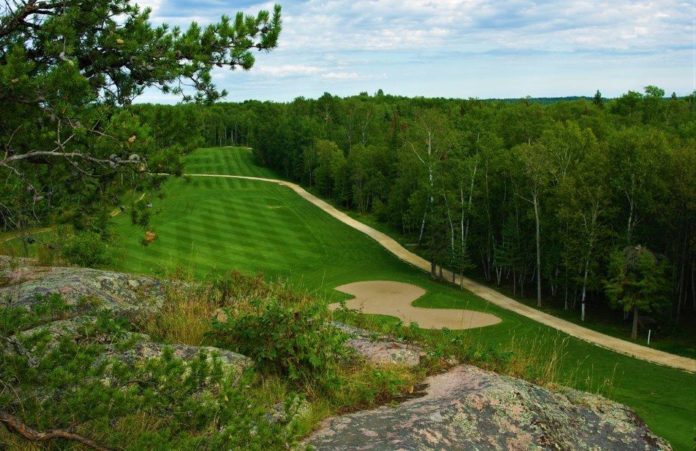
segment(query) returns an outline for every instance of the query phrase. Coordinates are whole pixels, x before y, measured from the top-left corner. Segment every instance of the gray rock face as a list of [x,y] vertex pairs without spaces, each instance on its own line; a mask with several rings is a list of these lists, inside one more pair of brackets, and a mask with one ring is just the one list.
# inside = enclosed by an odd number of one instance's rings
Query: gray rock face
[[205,351],[209,358],[211,354],[215,354],[228,371],[240,371],[251,365],[251,359],[231,351],[209,346],[194,346],[179,344],[164,345],[160,343],[144,340],[135,344],[132,349],[125,352],[122,357],[128,360],[142,360],[151,358],[161,356],[165,347],[171,349],[174,356],[183,360],[188,361],[192,360],[198,356],[201,351]]
[[105,308],[117,311],[130,311],[142,309],[158,309],[164,300],[164,288],[161,282],[152,278],[121,273],[84,268],[23,266],[13,269],[0,259],[0,300],[6,305],[30,307],[36,300],[37,296],[43,296],[53,293],[59,293],[68,305],[74,305],[84,300],[98,300],[94,307]]
[[[84,268],[62,267],[43,267],[33,266],[24,260],[19,267],[11,267],[8,257],[0,256],[0,308],[7,306],[30,308],[43,297],[55,293],[59,294],[68,306],[80,306],[61,318],[20,332],[16,336],[26,336],[45,331],[49,333],[53,342],[66,335],[76,340],[81,334],[83,329],[97,321],[93,313],[105,309],[129,318],[140,312],[153,312],[162,307],[166,297],[166,288],[162,282],[153,278],[122,273]],[[208,354],[215,353],[225,368],[231,371],[239,371],[251,365],[251,360],[244,356],[227,350],[210,347],[155,343],[145,334],[128,333],[128,337],[134,339],[134,344],[127,352],[115,351],[108,342],[104,342],[104,357],[112,356],[130,362],[161,356],[166,347],[172,350],[174,356],[188,361],[194,359],[202,350]]]
[[350,336],[347,345],[354,349],[357,353],[371,363],[378,365],[385,365],[394,364],[403,365],[409,367],[415,367],[420,363],[420,359],[423,354],[423,350],[414,345],[397,341],[389,337],[377,335],[368,331],[340,323],[334,322],[334,326],[346,333]]
[[495,374],[472,366],[463,365],[454,368],[448,372],[428,378],[429,389],[426,396],[408,401],[395,407],[386,407],[328,419],[305,443],[319,450],[417,450],[472,449],[518,450],[545,449],[647,450],[670,449],[668,444],[651,433],[643,422],[629,408],[597,396],[566,389],[559,393],[516,379]]

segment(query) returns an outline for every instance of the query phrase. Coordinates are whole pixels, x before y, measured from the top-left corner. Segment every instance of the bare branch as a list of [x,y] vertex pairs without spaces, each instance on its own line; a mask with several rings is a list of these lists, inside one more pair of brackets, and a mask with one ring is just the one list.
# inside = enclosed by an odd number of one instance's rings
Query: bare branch
[[44,432],[38,431],[29,427],[16,417],[5,412],[0,411],[0,423],[3,423],[9,430],[18,434],[28,440],[33,441],[45,442],[55,439],[63,439],[77,442],[92,449],[103,451],[107,451],[110,449],[100,445],[91,439],[71,432],[59,429],[55,429]]
[[[83,159],[95,163],[115,165],[126,164],[140,164],[141,160],[127,160],[119,159],[115,160],[98,158],[79,152],[62,152],[55,150],[49,151],[31,151],[23,154],[10,156],[3,160],[0,160],[0,165],[10,167],[9,164],[13,162],[38,157],[76,158]],[[69,138],[61,143],[63,145],[71,139]]]

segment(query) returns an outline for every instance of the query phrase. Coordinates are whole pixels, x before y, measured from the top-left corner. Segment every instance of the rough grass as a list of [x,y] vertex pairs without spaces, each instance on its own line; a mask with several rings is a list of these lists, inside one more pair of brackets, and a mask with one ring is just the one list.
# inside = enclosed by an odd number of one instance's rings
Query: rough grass
[[[294,291],[282,279],[268,283],[260,276],[245,276],[235,271],[215,278],[202,284],[189,279],[179,271],[170,275],[171,281],[167,288],[163,308],[149,315],[136,319],[136,326],[157,341],[195,345],[218,345],[209,334],[214,331],[213,320],[224,322],[231,318],[249,314],[258,315],[258,300],[275,299],[285,305],[301,308],[317,301],[305,293]],[[258,370],[256,374],[256,383],[249,387],[256,402],[260,402],[271,410],[276,406],[292,399],[298,389],[306,401],[298,420],[298,437],[304,436],[316,428],[320,420],[335,414],[369,408],[389,402],[395,398],[412,392],[416,383],[425,376],[425,367],[409,368],[399,365],[372,365],[359,358],[351,357],[339,368],[337,374],[316,374],[316,381],[304,381],[298,386],[275,374]],[[278,327],[272,323],[266,327]]]
[[[273,443],[269,449],[284,449],[308,434],[327,416],[374,407],[411,392],[416,382],[424,376],[423,369],[394,365],[377,367],[366,362],[344,345],[345,335],[327,324],[330,312],[305,293],[294,291],[283,281],[265,282],[262,277],[244,276],[235,272],[216,277],[206,283],[197,283],[178,272],[170,275],[162,308],[150,313],[141,312],[131,320],[135,331],[148,333],[153,339],[167,343],[207,344],[234,350],[208,333],[231,320],[251,316],[263,318],[261,322],[233,323],[230,329],[251,337],[269,334],[282,340],[244,340],[245,344],[265,353],[265,357],[284,363],[289,353],[268,354],[276,344],[291,344],[305,356],[326,356],[330,346],[335,358],[320,360],[326,365],[303,365],[304,377],[296,380],[266,368],[257,354],[244,352],[258,365],[233,382],[211,368],[164,359],[151,359],[146,369],[139,365],[119,367],[114,373],[90,373],[102,342],[129,347],[133,342],[123,335],[123,323],[105,313],[99,324],[93,343],[83,335],[80,340],[61,342],[60,354],[49,352],[40,355],[40,366],[50,368],[52,372],[32,372],[24,359],[16,356],[7,367],[1,366],[0,380],[15,380],[18,386],[0,385],[3,400],[12,399],[14,411],[25,421],[41,430],[59,422],[66,428],[114,449],[194,449],[193,443],[215,445],[211,440],[248,441],[248,428],[257,432],[251,447],[255,449],[262,443]],[[33,325],[64,318],[72,310],[59,295],[51,295],[30,312],[20,308],[0,309],[0,335],[9,335]],[[9,432],[0,424],[0,449],[42,449]],[[75,399],[63,395],[34,403],[19,394],[54,390],[75,394]],[[264,305],[280,303],[286,315],[279,317],[261,315]],[[55,442],[48,445],[51,449],[72,449],[81,447]],[[107,388],[128,393],[128,398],[103,391]],[[226,400],[221,405],[209,401],[208,396]],[[268,425],[261,418],[274,417],[278,422]],[[318,329],[325,330],[327,339],[318,339]],[[101,387],[107,374],[111,383]],[[320,313],[309,316],[310,308]],[[24,380],[16,375],[32,375]],[[184,377],[187,371],[196,376]]]
[[[268,183],[240,179],[191,178],[171,179],[163,187],[163,199],[154,201],[151,227],[158,239],[147,247],[141,244],[144,229],[131,225],[127,214],[113,218],[117,237],[114,256],[116,269],[153,274],[164,274],[178,267],[187,268],[194,277],[202,277],[234,268],[250,273],[262,272],[269,277],[286,277],[293,286],[313,291],[324,299],[339,300],[346,296],[333,290],[337,285],[363,280],[392,280],[417,284],[427,290],[427,294],[414,303],[419,306],[438,308],[465,308],[493,313],[503,319],[499,325],[446,335],[441,332],[428,332],[434,341],[461,337],[461,347],[471,348],[471,360],[494,361],[501,355],[512,353],[509,373],[595,392],[601,391],[613,399],[631,406],[656,432],[669,440],[676,449],[689,449],[693,446],[694,420],[696,416],[695,375],[647,363],[596,347],[494,306],[467,292],[432,280],[425,274],[399,261],[372,240],[325,214],[287,189]],[[186,171],[261,176],[272,175],[268,170],[254,166],[249,150],[221,148],[198,150],[188,157]],[[475,355],[476,350],[486,358]]]
[[181,284],[178,288],[168,287],[166,298],[161,310],[155,314],[144,316],[136,320],[143,333],[150,335],[153,339],[166,343],[181,343],[194,346],[202,345],[206,333],[210,331],[210,324],[216,313],[217,308],[206,295],[208,291],[195,286]]

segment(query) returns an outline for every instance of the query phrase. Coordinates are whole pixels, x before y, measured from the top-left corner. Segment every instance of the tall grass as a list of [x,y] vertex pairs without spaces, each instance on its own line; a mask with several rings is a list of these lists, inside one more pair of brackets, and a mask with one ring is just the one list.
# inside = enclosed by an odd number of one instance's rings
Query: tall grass
[[140,318],[136,321],[142,332],[151,336],[154,340],[169,343],[180,343],[195,346],[202,345],[206,333],[210,331],[211,321],[218,309],[207,295],[208,290],[198,286],[181,283],[167,285],[165,299],[160,311]]
[[376,315],[364,315],[354,311],[338,310],[335,315],[341,320],[360,327],[419,343],[428,350],[425,370],[429,373],[440,372],[459,362],[473,365],[502,374],[523,379],[533,383],[553,388],[559,386],[582,387],[584,390],[608,396],[613,392],[615,372],[609,377],[598,377],[592,370],[592,365],[578,365],[570,372],[565,361],[568,357],[568,349],[571,338],[561,333],[554,333],[554,337],[538,336],[530,339],[529,335],[518,336],[512,332],[509,341],[491,344],[490,340],[482,338],[476,329],[458,331],[448,330],[424,330],[414,325],[406,326],[393,318]]

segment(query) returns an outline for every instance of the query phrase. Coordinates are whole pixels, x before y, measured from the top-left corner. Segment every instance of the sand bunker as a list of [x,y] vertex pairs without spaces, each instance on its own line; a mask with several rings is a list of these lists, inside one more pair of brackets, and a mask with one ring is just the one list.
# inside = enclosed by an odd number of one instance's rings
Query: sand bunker
[[[424,289],[412,284],[390,281],[365,281],[336,286],[336,290],[356,296],[345,303],[347,308],[354,309],[366,314],[379,314],[397,317],[405,324],[416,323],[422,328],[433,329],[465,329],[481,327],[497,324],[502,320],[491,314],[468,310],[458,309],[441,309],[417,307],[412,306],[412,302],[426,293]],[[328,306],[333,310],[337,309],[341,304],[332,304]]]

